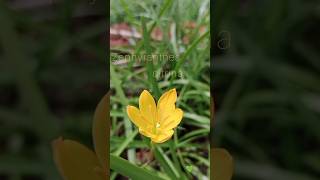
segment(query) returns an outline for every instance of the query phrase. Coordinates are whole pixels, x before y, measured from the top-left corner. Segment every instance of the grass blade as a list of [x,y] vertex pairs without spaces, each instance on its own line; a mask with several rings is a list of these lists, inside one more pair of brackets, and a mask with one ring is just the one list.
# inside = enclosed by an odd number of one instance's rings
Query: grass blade
[[134,165],[127,161],[122,158],[116,156],[111,154],[110,157],[110,165],[111,169],[117,172],[134,180],[150,179],[151,180],[163,180],[163,178],[161,178],[153,173],[147,170]]
[[161,166],[164,170],[170,177],[172,179],[180,179],[180,176],[177,170],[171,161],[162,150],[160,147],[153,147],[154,153],[155,156],[158,161],[161,165]]

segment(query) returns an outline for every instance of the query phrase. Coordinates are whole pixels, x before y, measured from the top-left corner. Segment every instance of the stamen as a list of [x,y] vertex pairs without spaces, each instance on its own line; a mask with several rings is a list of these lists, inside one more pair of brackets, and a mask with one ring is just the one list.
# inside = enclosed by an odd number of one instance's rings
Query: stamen
[[156,126],[156,128],[159,128],[160,127],[160,123],[157,123]]

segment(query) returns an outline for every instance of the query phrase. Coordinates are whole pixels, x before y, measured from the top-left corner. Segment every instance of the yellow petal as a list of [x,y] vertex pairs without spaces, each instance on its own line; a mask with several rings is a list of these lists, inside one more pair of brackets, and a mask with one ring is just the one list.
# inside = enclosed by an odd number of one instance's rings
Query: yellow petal
[[154,138],[155,136],[152,131],[152,127],[147,127],[149,128],[139,128],[139,133],[140,133],[145,136],[150,138]]
[[94,118],[92,130],[93,139],[95,151],[100,162],[103,168],[103,169],[108,170],[109,168],[109,163],[107,163],[107,160],[109,152],[109,142],[108,144],[109,136],[109,128],[108,123],[110,123],[110,117],[109,112],[110,106],[110,101],[109,96],[110,98],[110,93],[107,93],[102,99],[97,106],[94,114]]
[[181,122],[183,115],[183,111],[180,109],[178,108],[176,109],[165,119],[161,122],[160,123],[160,128],[165,130],[169,130],[174,128]]
[[152,126],[152,122],[147,120],[142,116],[140,110],[133,106],[127,106],[127,113],[129,117],[129,118],[134,124],[140,128],[145,128],[151,126]]
[[233,172],[233,160],[230,154],[224,149],[213,148],[210,152],[211,158],[212,169],[211,174],[211,178],[209,179],[218,180],[231,180]]
[[174,132],[173,130],[168,130],[170,131],[163,131],[153,138],[151,138],[152,140],[152,142],[157,143],[162,143],[170,139],[172,136]]
[[144,90],[141,94],[139,100],[139,105],[140,111],[143,117],[148,121],[152,122],[152,124],[155,124],[157,120],[156,115],[157,117],[156,105],[154,99],[150,93],[146,90]]
[[157,105],[158,110],[159,120],[160,122],[164,119],[169,115],[175,110],[175,103],[177,99],[177,94],[176,89],[171,89],[163,94],[160,98]]
[[53,153],[55,162],[61,174],[65,180],[105,180],[107,179],[105,174],[103,174],[103,170],[97,157],[93,152],[81,144],[74,141],[68,140],[62,140],[62,138],[53,141],[52,145],[53,147]]

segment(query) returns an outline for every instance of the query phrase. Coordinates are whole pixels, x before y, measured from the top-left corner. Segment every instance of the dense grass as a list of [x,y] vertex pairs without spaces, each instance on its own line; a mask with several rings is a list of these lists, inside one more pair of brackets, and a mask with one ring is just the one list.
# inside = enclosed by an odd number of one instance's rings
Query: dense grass
[[[174,55],[174,61],[167,58],[156,61],[139,62],[138,60],[129,61],[116,54],[112,54],[114,60],[111,66],[111,87],[112,91],[111,100],[112,107],[111,152],[115,152],[135,164],[157,172],[163,177],[169,177],[175,179],[179,176],[187,178],[198,177],[196,178],[208,177],[209,171],[209,137],[210,113],[209,108],[210,104],[209,53],[209,1],[174,1],[168,0],[163,2],[157,1],[145,1],[141,2],[125,1],[111,1],[111,24],[126,23],[132,28],[136,28],[141,34],[141,39],[131,39],[133,43],[125,47],[112,47],[112,52],[122,51],[132,55]],[[176,88],[179,96],[177,106],[185,111],[183,121],[176,130],[173,139],[160,145],[152,153],[149,147],[150,141],[137,133],[137,127],[134,127],[128,118],[125,111],[127,105],[137,105],[139,94],[145,89],[150,90],[157,100],[160,95],[171,88]],[[155,28],[163,33],[163,39],[158,41],[153,38],[152,33]],[[192,21],[196,26],[186,30],[186,25]],[[188,36],[189,43],[183,43],[183,36]],[[199,33],[200,27],[206,27],[206,32]],[[187,170],[187,166],[192,166],[192,172]],[[112,173],[112,178],[116,178],[116,172]]]

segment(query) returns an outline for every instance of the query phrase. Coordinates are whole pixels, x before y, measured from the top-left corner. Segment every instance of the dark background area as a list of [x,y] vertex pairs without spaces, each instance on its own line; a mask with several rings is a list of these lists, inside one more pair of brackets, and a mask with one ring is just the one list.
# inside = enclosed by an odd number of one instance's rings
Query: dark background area
[[53,162],[51,148],[51,141],[59,136],[80,141],[92,148],[91,131],[92,119],[95,107],[107,90],[107,71],[108,67],[106,63],[107,39],[106,2],[102,1],[44,0],[17,0],[0,2],[0,141],[0,180],[24,180],[61,179]]
[[211,26],[215,40],[213,46],[214,53],[213,62],[213,89],[216,102],[216,120],[213,135],[216,146],[228,149],[235,159],[235,175],[233,179],[258,180],[289,180],[320,179],[320,135],[319,130],[320,126],[320,75],[320,56],[319,52],[320,42],[320,2],[311,0],[306,1],[298,0],[287,1],[267,0],[247,1],[244,1],[216,1],[212,3],[213,22]]

